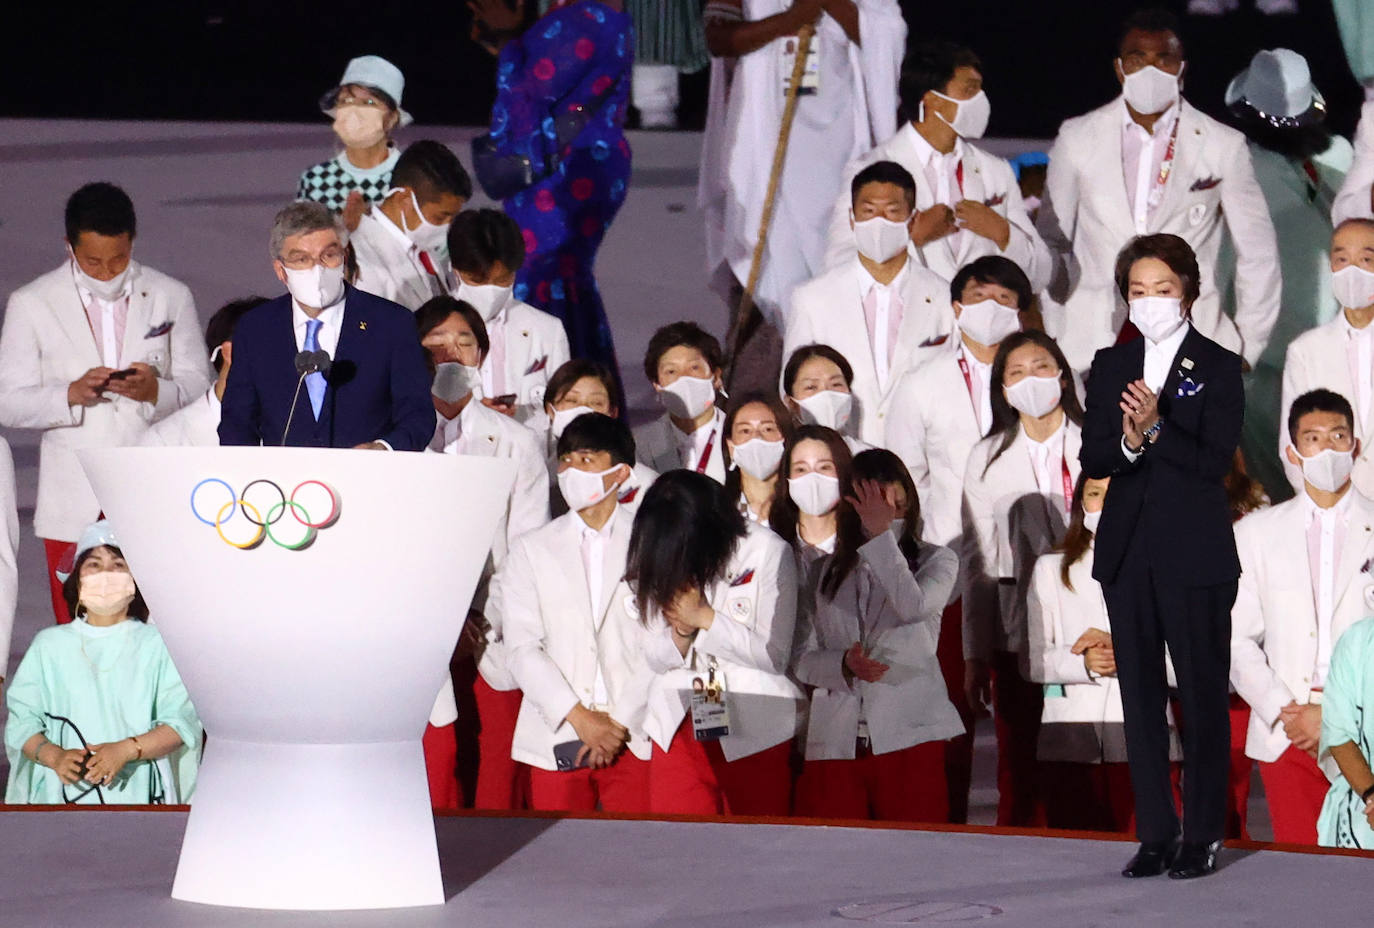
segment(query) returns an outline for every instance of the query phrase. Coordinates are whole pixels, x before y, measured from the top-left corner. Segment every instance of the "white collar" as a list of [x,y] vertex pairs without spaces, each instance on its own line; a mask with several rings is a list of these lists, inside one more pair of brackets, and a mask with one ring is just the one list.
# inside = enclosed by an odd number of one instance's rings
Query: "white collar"
[[1335,505],[1326,509],[1320,508],[1306,491],[1305,486],[1301,495],[1307,515],[1307,525],[1311,524],[1312,520],[1323,517],[1327,513],[1340,520],[1347,518],[1356,491],[1352,484],[1348,484],[1346,491]]
[[919,162],[923,168],[927,167],[933,159],[961,161],[964,155],[964,142],[962,137],[956,136],[955,144],[949,153],[938,152],[916,128],[914,123],[908,122],[905,127],[910,129],[911,139]]
[[68,263],[76,286],[84,304],[88,304],[93,301],[97,301],[102,304],[112,304],[130,297],[133,289],[133,282],[137,272],[137,264],[130,258],[128,271],[119,294],[111,301],[107,301],[97,295],[82,283],[82,277],[78,270],[74,257],[69,256]]
[[[1152,137],[1158,136],[1163,132],[1172,132],[1172,123],[1179,117],[1181,109],[1181,98],[1157,117],[1152,133],[1147,133]],[[1120,99],[1119,111],[1123,128],[1129,130],[1133,128],[1142,133],[1146,133],[1145,128],[1134,120],[1128,108],[1123,95]]]
[[1049,450],[1063,443],[1066,433],[1068,421],[1067,413],[1063,413],[1063,419],[1059,428],[1042,442],[1032,439],[1025,430],[1024,425],[1020,426],[1022,434],[1033,449],[1042,449]]
[[858,276],[860,293],[866,296],[875,285],[883,290],[900,291],[903,287],[907,277],[911,261],[909,253],[903,251],[904,261],[898,273],[889,284],[883,284],[878,281],[856,256],[855,260],[858,270]]
[[1167,353],[1168,358],[1172,359],[1178,352],[1191,327],[1190,323],[1185,320],[1184,324],[1169,336],[1157,343],[1152,342],[1147,338],[1145,347],[1146,355],[1156,355],[1162,352]]
[[[581,517],[579,513],[575,514],[582,538],[596,537],[602,539],[608,539],[616,522],[621,506],[618,501],[610,517],[600,529],[594,529]],[[623,489],[623,485],[615,489],[612,494],[617,494]]]
[[[316,318],[321,322],[322,327],[337,325],[342,314],[347,292],[346,286],[342,297],[331,305],[322,309]],[[292,297],[292,306],[293,328],[298,330],[306,328],[310,317],[298,302]]]
[[339,167],[347,173],[359,179],[374,179],[389,175],[393,170],[400,156],[400,151],[394,142],[388,142],[388,155],[381,163],[371,168],[362,168],[352,163],[347,154],[346,150],[340,152],[334,160]]
[[1366,338],[1374,334],[1374,321],[1361,328],[1357,328],[1352,325],[1346,315],[1345,308],[1341,307],[1337,317],[1340,321],[1343,332],[1350,338]]
[[398,225],[397,225],[382,211],[380,202],[372,212],[364,215],[363,219],[373,219],[385,233],[393,239],[393,243],[400,247],[407,253],[418,250],[415,244]]
[[989,371],[991,367],[991,362],[983,362],[976,358],[963,342],[962,337],[959,332],[956,319],[955,323],[956,329],[955,335],[959,337],[956,346],[957,356],[963,358],[969,364],[976,366],[981,371]]

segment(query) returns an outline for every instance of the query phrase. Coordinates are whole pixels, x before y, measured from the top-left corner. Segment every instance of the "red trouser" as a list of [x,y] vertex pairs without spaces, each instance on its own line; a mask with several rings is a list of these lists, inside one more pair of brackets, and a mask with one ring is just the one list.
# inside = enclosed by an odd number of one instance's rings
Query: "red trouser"
[[513,735],[522,699],[521,690],[500,691],[491,687],[479,673],[473,687],[480,727],[478,737],[480,760],[477,774],[474,809],[507,811],[525,808],[528,791],[528,767],[512,759],[511,754]]
[[427,725],[422,739],[432,807],[436,809],[452,810],[462,808],[462,799],[457,774],[457,739],[455,726],[451,724],[438,727]]
[[949,822],[962,824],[967,822],[972,772],[974,716],[967,700],[964,688],[965,665],[962,642],[962,599],[948,605],[943,613],[937,649],[937,658],[946,683],[948,695],[966,729],[966,733],[946,742],[945,766],[949,803]]
[[807,760],[798,788],[797,809],[799,815],[823,818],[868,819],[944,824],[949,818],[948,788],[946,774],[947,741],[932,741],[884,754],[861,753],[852,760]]
[[1291,745],[1272,763],[1261,762],[1259,766],[1271,818],[1275,843],[1317,844],[1317,820],[1330,785],[1325,775],[1311,756]]
[[790,815],[791,795],[791,740],[751,755],[728,763],[717,741],[697,742],[694,737],[689,717],[678,728],[667,752],[654,743],[649,776],[649,811],[655,814],[782,816]]
[[1106,763],[1040,762],[1041,789],[1049,828],[1130,833],[1134,830],[1134,802],[1128,763]]
[[578,812],[601,811],[621,813],[642,814],[649,811],[650,764],[637,758],[626,749],[609,768],[595,770],[584,768],[573,771],[550,771],[534,767],[529,768],[531,807],[537,810]]
[[1231,694],[1230,703],[1231,741],[1231,760],[1228,790],[1230,801],[1226,831],[1226,838],[1249,840],[1248,825],[1248,806],[1254,761],[1245,754],[1245,748],[1250,717],[1250,708],[1238,694]]
[[47,563],[51,600],[57,624],[64,624],[70,622],[72,618],[62,593],[62,583],[55,574],[59,566],[70,570],[70,554],[74,552],[75,542],[42,539]]
[[993,709],[997,747],[997,777],[999,798],[996,825],[1006,827],[1042,827],[1045,823],[1044,807],[1039,797],[1037,746],[1043,703],[1043,689],[1041,685],[1026,680],[1021,676],[1018,655],[1007,652],[995,652],[991,665]]

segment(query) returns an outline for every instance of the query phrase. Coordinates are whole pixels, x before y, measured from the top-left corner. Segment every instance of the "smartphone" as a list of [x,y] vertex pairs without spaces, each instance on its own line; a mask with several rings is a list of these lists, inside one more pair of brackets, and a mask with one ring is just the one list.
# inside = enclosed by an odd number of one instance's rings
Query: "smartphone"
[[122,380],[136,373],[136,369],[130,368],[118,370],[111,373],[108,378],[110,380]]
[[580,739],[561,743],[554,746],[554,757],[558,771],[566,772],[589,766],[585,757],[579,765],[578,756],[584,745]]
[[505,406],[514,406],[517,399],[517,393],[507,393],[492,398],[492,402],[498,405]]

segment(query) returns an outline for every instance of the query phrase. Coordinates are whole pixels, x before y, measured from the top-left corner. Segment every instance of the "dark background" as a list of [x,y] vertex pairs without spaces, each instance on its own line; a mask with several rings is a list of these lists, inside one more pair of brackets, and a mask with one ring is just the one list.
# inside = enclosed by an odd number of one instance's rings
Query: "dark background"
[[[136,119],[303,121],[321,119],[315,101],[338,78],[348,57],[377,53],[400,65],[407,78],[404,104],[420,124],[482,124],[493,96],[493,60],[468,38],[470,16],[464,3],[375,2],[369,3],[207,2],[74,4],[22,0],[6,12],[10,51],[0,63],[0,116]],[[970,45],[983,57],[993,112],[989,136],[1051,137],[1062,119],[1089,110],[1117,93],[1111,66],[1119,22],[1137,3],[1107,0],[901,0],[912,36],[948,36]],[[1224,86],[1258,48],[1286,46],[1306,54],[1337,131],[1352,132],[1362,95],[1344,60],[1329,0],[1300,0],[1297,16],[1266,17],[1253,12],[1251,0],[1242,0],[1243,11],[1220,18],[1184,17],[1188,98],[1205,111],[1221,117]],[[707,72],[683,77],[682,124],[697,128],[703,119]],[[1181,13],[1186,0],[1162,4]]]

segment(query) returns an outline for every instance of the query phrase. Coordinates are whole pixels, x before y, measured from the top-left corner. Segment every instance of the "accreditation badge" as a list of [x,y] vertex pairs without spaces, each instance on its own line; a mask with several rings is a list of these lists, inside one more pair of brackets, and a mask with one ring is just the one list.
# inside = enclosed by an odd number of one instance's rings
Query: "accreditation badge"
[[[798,96],[818,94],[820,81],[820,35],[813,35],[809,47]],[[796,36],[787,36],[782,40],[781,71],[782,93],[786,97],[795,65],[798,51],[799,41]]]
[[694,737],[698,741],[714,741],[730,735],[730,721],[724,679],[715,658],[711,658],[706,678],[696,677],[692,681],[691,713]]

